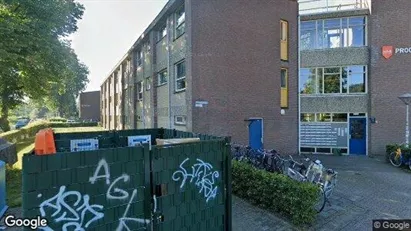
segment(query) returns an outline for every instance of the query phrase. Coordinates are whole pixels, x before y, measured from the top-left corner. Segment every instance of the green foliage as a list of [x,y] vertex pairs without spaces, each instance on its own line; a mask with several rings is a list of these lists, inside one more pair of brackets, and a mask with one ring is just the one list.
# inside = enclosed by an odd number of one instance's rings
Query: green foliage
[[52,128],[73,127],[92,127],[97,126],[97,123],[93,122],[87,123],[66,123],[58,122],[38,121],[40,122],[35,122],[27,126],[22,128],[22,129],[5,132],[0,134],[0,138],[3,138],[10,142],[15,143],[22,141],[35,136],[38,131],[45,128]]
[[389,162],[389,156],[394,150],[395,152],[397,148],[401,148],[401,150],[405,157],[405,159],[407,159],[411,158],[411,148],[407,148],[404,143],[403,145],[397,144],[388,144],[390,145],[386,145],[386,161]]
[[257,170],[248,164],[241,162],[233,161],[232,176],[232,189],[233,193],[241,197],[262,208],[279,213],[291,219],[292,223],[299,225],[312,223],[316,217],[316,213],[314,206],[318,198],[318,187],[309,183],[301,183],[293,180],[284,175],[272,173],[262,170]]
[[75,96],[83,89],[87,83],[88,68],[79,61],[70,44],[65,38],[77,30],[77,22],[83,15],[84,7],[80,4],[73,1],[47,1],[47,3],[36,1],[6,0],[0,0],[0,107],[0,128],[6,131],[10,129],[8,125],[8,111],[20,104],[25,96],[38,100],[46,100],[61,113],[69,113],[76,112],[73,108]]

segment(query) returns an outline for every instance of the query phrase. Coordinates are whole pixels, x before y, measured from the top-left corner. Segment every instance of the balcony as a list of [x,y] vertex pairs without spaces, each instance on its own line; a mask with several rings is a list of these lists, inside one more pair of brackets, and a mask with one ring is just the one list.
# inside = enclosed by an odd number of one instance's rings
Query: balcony
[[324,13],[328,13],[342,11],[347,11],[356,10],[367,9],[371,10],[371,0],[299,0],[299,15],[318,14]]

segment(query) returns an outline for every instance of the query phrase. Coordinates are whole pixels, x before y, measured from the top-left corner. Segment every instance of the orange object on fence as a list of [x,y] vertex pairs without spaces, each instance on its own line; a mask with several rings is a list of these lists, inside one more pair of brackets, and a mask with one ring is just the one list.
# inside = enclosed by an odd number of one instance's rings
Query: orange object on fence
[[36,155],[48,155],[56,153],[56,149],[54,139],[54,134],[52,129],[48,128],[49,129],[43,129],[39,131],[36,135],[35,140],[35,146],[34,151]]

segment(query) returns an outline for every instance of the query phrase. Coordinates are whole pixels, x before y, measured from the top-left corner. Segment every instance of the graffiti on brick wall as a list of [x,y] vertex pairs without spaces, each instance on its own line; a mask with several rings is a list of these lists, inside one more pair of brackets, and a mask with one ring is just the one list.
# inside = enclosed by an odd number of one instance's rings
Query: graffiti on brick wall
[[[58,193],[54,196],[42,202],[39,207],[42,218],[48,216],[54,219],[53,221],[59,223],[59,222],[64,223],[62,226],[62,230],[84,230],[89,227],[92,223],[96,222],[104,217],[104,206],[102,205],[94,204],[90,205],[90,196],[87,194],[83,195],[77,191],[66,191],[66,186],[61,186]],[[108,164],[105,159],[101,159],[98,164],[94,173],[89,179],[90,184],[94,184],[100,179],[104,180],[108,187],[106,194],[106,200],[118,200],[120,205],[124,204],[125,199],[128,201],[127,205],[121,217],[118,219],[119,223],[115,231],[129,230],[131,229],[127,226],[132,222],[146,225],[150,223],[150,219],[144,219],[132,217],[129,213],[130,207],[137,197],[138,189],[134,188],[130,197],[130,193],[123,189],[116,187],[116,184],[121,181],[125,183],[130,182],[130,176],[124,173],[112,181],[110,181],[110,170]],[[38,227],[43,230],[52,231],[51,227]],[[53,211],[51,214],[47,214],[46,211]],[[43,197],[39,193],[38,198]]]
[[188,179],[190,183],[194,183],[199,189],[199,193],[203,193],[207,203],[211,199],[215,199],[217,194],[218,186],[215,186],[215,181],[219,176],[219,171],[212,171],[214,167],[210,164],[205,162],[200,159],[196,159],[197,163],[191,166],[191,173],[188,172],[184,166],[184,165],[190,158],[186,158],[180,165],[178,170],[173,173],[172,179],[177,182],[181,180],[180,188],[183,188]]

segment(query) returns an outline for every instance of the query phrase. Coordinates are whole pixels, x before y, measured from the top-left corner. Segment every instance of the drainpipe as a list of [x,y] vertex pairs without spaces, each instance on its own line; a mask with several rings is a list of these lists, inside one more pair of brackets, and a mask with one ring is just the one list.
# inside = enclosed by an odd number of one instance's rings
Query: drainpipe
[[172,83],[170,74],[172,70],[171,66],[171,62],[170,58],[171,54],[171,41],[172,39],[170,31],[170,25],[172,22],[173,21],[169,19],[171,18],[167,18],[167,30],[168,28],[167,37],[167,58],[168,76],[168,109],[169,125],[169,129],[172,129],[172,121],[171,110],[172,100],[171,102],[172,92],[171,83]]
[[299,80],[301,64],[300,43],[300,15],[298,15],[298,37],[297,35],[298,43],[297,41],[298,47],[298,63],[297,82],[297,86],[298,104],[298,113],[297,117],[298,121],[298,153],[301,154],[300,152],[301,148],[301,142],[300,138],[301,132],[301,123],[300,119],[301,111],[301,99],[299,87],[300,85],[300,78]]

